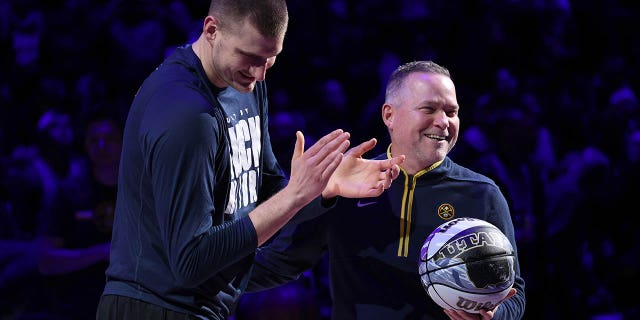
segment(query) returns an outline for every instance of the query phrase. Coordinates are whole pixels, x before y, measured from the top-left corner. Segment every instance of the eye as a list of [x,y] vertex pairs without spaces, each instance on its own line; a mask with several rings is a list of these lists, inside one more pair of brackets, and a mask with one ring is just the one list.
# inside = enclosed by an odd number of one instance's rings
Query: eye
[[263,58],[256,54],[243,50],[236,48],[236,52],[237,52],[244,63],[249,64],[253,66],[258,65],[260,65],[261,61],[267,60]]
[[262,57],[257,55],[245,52],[243,54],[250,65],[255,66],[263,66],[267,64],[273,65],[272,64],[274,63],[272,63],[275,59],[275,57],[265,58]]
[[421,108],[422,111],[427,114],[433,114],[435,112],[435,108],[430,106],[425,106]]

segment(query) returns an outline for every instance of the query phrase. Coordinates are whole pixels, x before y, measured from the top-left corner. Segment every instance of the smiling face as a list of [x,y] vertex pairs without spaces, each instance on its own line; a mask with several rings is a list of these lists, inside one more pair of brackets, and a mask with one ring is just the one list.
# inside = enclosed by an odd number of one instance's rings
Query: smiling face
[[441,74],[418,72],[413,72],[404,79],[402,85],[392,97],[388,98],[382,109],[383,120],[389,131],[392,145],[391,150],[393,155],[405,154],[406,158],[402,166],[409,174],[414,174],[438,161],[443,160],[456,143],[458,136],[460,121],[458,114],[458,106],[454,84],[450,78]]
[[214,85],[220,88],[230,86],[241,92],[249,92],[253,90],[257,81],[263,81],[266,75],[266,71],[274,65],[277,56],[283,49],[284,33],[274,37],[265,36],[261,34],[248,18],[238,22],[230,22],[221,27],[218,20],[210,15],[205,20],[204,32],[199,41],[203,42],[204,51],[199,55],[208,76]]

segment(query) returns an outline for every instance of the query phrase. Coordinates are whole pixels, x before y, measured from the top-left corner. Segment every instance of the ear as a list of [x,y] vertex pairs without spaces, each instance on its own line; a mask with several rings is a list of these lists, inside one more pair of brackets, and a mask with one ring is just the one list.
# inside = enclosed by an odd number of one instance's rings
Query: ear
[[387,126],[390,130],[393,123],[394,113],[394,107],[388,104],[384,104],[382,107],[381,113],[382,115],[382,119],[386,126]]
[[208,40],[212,40],[215,38],[218,27],[219,22],[216,17],[211,16],[207,16],[204,21],[203,29],[203,33]]

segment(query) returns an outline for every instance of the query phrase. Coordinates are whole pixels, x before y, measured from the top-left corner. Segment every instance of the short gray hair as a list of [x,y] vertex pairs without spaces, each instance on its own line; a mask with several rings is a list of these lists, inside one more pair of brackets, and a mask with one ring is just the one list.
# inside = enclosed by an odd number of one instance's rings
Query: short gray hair
[[385,96],[387,101],[396,94],[406,77],[411,74],[417,72],[431,73],[444,75],[450,78],[452,78],[448,69],[432,61],[413,61],[401,65],[393,71],[388,81]]

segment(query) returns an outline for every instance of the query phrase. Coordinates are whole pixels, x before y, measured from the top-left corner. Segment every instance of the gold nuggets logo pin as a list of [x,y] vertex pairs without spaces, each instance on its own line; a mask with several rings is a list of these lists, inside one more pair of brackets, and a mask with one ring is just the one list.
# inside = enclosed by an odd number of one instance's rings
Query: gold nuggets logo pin
[[455,211],[453,206],[447,203],[442,203],[438,208],[438,213],[439,217],[445,220],[448,220],[453,218],[455,214]]

